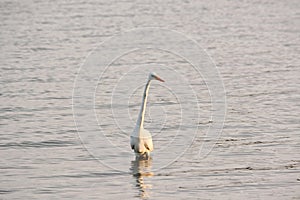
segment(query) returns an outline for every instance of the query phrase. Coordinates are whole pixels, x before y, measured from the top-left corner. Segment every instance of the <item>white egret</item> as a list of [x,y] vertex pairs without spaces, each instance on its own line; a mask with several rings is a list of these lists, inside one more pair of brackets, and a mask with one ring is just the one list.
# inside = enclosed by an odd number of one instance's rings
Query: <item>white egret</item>
[[160,77],[155,74],[155,73],[151,72],[149,75],[144,91],[142,103],[140,111],[135,128],[131,135],[130,140],[130,144],[136,155],[136,156],[140,157],[144,157],[148,159],[150,155],[150,152],[153,151],[153,146],[152,137],[150,132],[144,129],[143,125],[146,108],[148,94],[151,80],[157,80],[163,82],[165,81],[160,78]]

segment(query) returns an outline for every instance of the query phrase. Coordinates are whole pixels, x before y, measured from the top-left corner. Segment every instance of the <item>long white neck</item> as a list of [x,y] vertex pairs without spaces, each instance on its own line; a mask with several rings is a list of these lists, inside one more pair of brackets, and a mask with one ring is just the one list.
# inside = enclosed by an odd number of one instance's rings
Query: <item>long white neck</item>
[[148,93],[150,85],[150,80],[148,80],[145,87],[143,97],[142,103],[139,115],[137,121],[136,127],[139,129],[143,128],[144,119],[146,108]]

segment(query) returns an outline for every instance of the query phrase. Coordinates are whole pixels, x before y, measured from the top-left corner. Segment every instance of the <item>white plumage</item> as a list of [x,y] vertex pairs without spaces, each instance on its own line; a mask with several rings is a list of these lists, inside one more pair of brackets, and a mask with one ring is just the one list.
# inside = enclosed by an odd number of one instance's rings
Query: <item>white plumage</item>
[[149,75],[144,91],[143,99],[140,112],[137,121],[136,126],[130,137],[130,143],[131,147],[134,151],[136,154],[136,156],[142,156],[148,159],[150,155],[150,152],[153,151],[153,146],[152,137],[150,132],[144,129],[143,125],[144,121],[144,117],[146,108],[148,92],[149,92],[150,84],[151,80],[158,80],[162,82],[164,82],[164,80],[163,80],[154,73],[153,72],[149,74]]

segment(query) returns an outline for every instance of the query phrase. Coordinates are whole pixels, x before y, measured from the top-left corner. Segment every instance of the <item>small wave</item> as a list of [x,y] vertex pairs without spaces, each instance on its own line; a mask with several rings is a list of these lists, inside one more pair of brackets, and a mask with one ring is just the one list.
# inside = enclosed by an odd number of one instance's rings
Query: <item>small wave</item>
[[62,147],[76,145],[77,143],[69,141],[53,140],[47,140],[49,141],[34,142],[30,141],[26,141],[18,143],[16,142],[12,142],[4,144],[0,144],[0,148],[41,148],[58,147]]

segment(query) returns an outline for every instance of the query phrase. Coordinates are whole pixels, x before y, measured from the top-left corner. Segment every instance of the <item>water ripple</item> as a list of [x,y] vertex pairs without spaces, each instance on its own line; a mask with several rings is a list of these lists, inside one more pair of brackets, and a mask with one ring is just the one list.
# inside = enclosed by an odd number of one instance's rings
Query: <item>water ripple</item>
[[15,142],[11,142],[3,144],[0,144],[0,148],[41,148],[58,147],[63,147],[77,145],[79,144],[76,142],[67,141],[57,140],[46,140],[48,141],[34,142],[30,141],[18,142],[20,143]]

